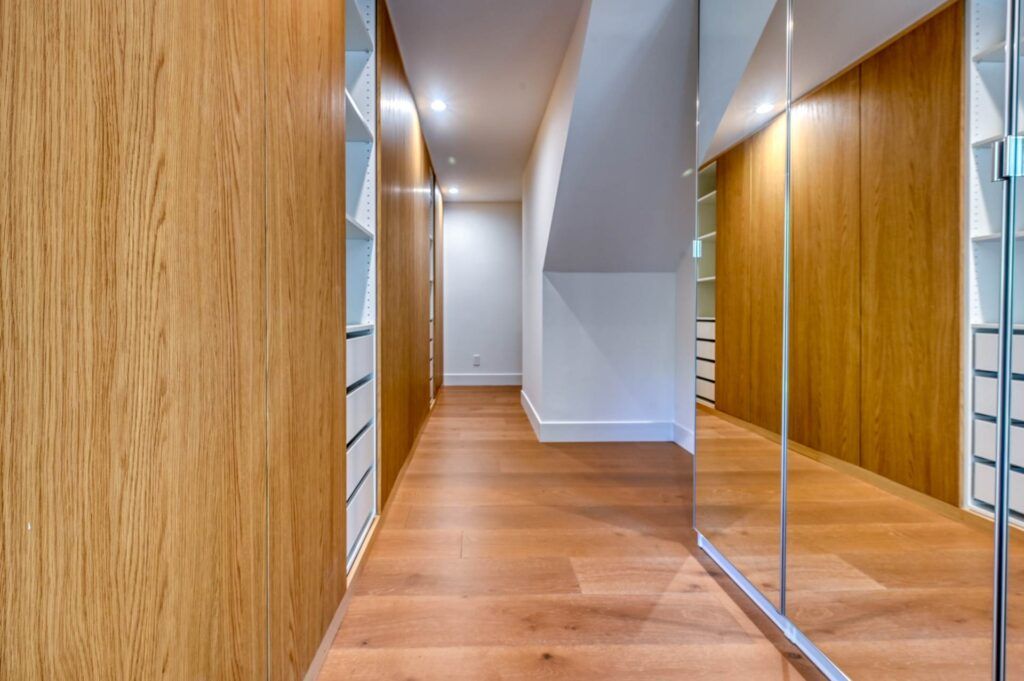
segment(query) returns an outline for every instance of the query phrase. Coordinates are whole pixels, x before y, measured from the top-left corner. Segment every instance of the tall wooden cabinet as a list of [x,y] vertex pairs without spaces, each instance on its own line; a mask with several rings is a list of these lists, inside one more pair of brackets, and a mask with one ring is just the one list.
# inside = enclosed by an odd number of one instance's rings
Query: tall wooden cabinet
[[[962,3],[955,3],[792,106],[791,287],[789,375],[790,437],[795,443],[860,466],[950,504],[959,505],[962,322],[961,227]],[[785,116],[780,118],[717,158],[716,409],[773,432],[780,433],[782,364],[783,193],[785,185]]]

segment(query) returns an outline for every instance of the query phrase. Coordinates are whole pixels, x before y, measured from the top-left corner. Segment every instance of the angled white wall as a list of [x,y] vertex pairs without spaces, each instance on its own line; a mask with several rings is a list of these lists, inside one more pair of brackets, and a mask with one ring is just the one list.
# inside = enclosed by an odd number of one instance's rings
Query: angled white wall
[[[445,385],[520,385],[522,380],[522,208],[519,202],[449,202],[445,205],[443,249],[444,279]],[[474,364],[474,356],[479,356],[479,365]]]
[[642,3],[593,0],[583,10],[523,178],[523,304],[524,308],[523,403],[541,441],[671,441],[677,433],[678,344],[692,337],[692,316],[682,321],[677,309],[678,270],[685,266],[694,220],[692,174],[686,174],[695,159],[696,1],[646,0]]

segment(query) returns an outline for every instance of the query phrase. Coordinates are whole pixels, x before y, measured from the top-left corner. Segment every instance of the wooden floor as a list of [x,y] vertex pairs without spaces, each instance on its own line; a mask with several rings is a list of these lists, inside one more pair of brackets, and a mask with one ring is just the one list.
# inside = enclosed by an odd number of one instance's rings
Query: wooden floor
[[469,681],[505,680],[778,679],[819,678],[804,660],[784,643],[695,546],[691,526],[691,457],[672,444],[538,444],[519,403],[518,388],[456,388],[443,391],[352,587],[347,612],[320,675],[323,680],[352,681],[398,679]]
[[[823,464],[790,448],[788,501],[787,616],[853,679],[982,681],[991,678],[992,587],[993,573],[991,524],[961,516],[952,508],[939,513],[937,504],[862,477],[858,472]],[[698,412],[697,432],[698,528],[768,596],[777,600],[779,582],[780,446],[755,428],[704,410]],[[1024,543],[1015,531],[1011,555],[1008,679],[1024,679]]]

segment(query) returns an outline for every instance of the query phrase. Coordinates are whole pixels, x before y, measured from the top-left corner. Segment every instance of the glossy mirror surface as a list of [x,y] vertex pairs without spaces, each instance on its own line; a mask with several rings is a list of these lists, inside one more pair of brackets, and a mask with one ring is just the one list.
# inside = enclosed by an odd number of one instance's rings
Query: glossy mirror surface
[[697,266],[697,300],[696,527],[776,607],[780,601],[781,442],[784,231],[786,126],[786,3],[773,0],[730,0],[701,3],[698,213],[696,229],[702,253]]
[[[845,2],[838,0],[793,0],[792,212],[787,513],[786,614],[851,679],[990,678],[992,611],[992,525],[960,508],[967,473],[961,455],[969,426],[964,407],[972,393],[964,371],[971,316],[966,278],[976,273],[964,249],[964,215],[980,221],[983,209],[964,211],[964,176],[970,145],[964,134],[965,4],[929,0]],[[989,191],[990,178],[973,177],[978,192]]]

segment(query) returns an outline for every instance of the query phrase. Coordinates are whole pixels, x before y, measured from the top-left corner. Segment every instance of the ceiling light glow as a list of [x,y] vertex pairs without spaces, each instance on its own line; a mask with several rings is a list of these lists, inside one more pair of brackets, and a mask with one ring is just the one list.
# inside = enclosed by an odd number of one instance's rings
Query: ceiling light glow
[[438,112],[444,112],[447,108],[447,103],[440,99],[436,99],[431,102],[430,106],[433,111]]
[[460,191],[458,187],[450,187],[447,192],[451,195],[458,195]]
[[768,113],[774,109],[774,104],[769,102],[765,102],[758,105],[755,109],[755,113],[760,114],[764,114]]

